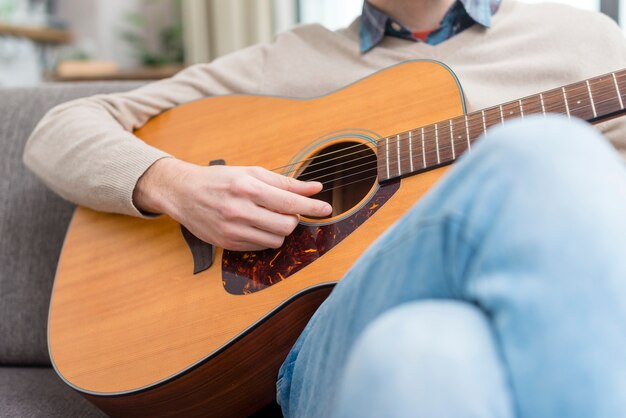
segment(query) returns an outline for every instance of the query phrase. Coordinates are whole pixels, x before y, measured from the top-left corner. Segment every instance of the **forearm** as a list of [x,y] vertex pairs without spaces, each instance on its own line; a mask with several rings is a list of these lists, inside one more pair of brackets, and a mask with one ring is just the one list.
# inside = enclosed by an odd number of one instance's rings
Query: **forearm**
[[174,193],[175,183],[184,172],[183,166],[188,164],[174,158],[164,158],[155,162],[139,179],[133,192],[133,203],[139,210],[145,213],[156,214],[168,214],[173,212],[171,203],[174,198]]
[[24,153],[25,164],[58,194],[75,203],[98,210],[138,216],[143,215],[133,204],[133,194],[136,184],[148,168],[167,154],[139,140],[132,132],[143,125],[151,118],[175,106],[209,96],[221,94],[243,92],[254,93],[259,79],[260,57],[262,47],[258,46],[241,52],[213,63],[191,67],[172,78],[149,84],[131,92],[90,97],[63,104],[51,110],[37,126],[27,144]]
[[63,197],[77,204],[98,210],[140,216],[132,203],[132,192],[138,179],[154,162],[168,155],[137,139],[132,133],[127,131],[103,109],[93,103],[93,99],[85,99],[66,104],[52,110],[37,126],[25,148],[24,163],[47,184],[50,188]]

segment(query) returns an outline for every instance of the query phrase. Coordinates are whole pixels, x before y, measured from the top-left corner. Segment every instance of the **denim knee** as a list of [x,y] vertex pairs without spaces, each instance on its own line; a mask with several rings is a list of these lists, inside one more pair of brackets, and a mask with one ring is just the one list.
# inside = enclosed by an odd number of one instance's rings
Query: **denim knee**
[[589,168],[590,165],[596,164],[607,158],[617,160],[618,156],[609,143],[595,128],[583,121],[556,115],[549,115],[545,117],[535,116],[517,120],[491,129],[482,138],[474,149],[476,153],[493,154],[497,157],[504,169],[523,168],[525,174],[538,167],[548,166],[576,166],[580,169]]
[[[510,395],[500,363],[498,352],[485,315],[471,304],[451,301],[421,301],[404,304],[390,310],[371,323],[360,336],[351,352],[340,384],[337,405],[337,416],[377,416],[457,416],[492,416],[511,417]],[[394,414],[399,408],[405,412]]]
[[[365,367],[378,368],[389,362],[406,360],[406,356],[418,357],[420,361],[431,365],[441,361],[441,371],[445,370],[449,364],[464,362],[470,352],[482,350],[482,346],[485,342],[476,337],[484,337],[489,335],[489,326],[484,313],[470,303],[451,301],[426,300],[402,304],[386,312],[370,324],[360,336],[352,352]],[[386,369],[379,372],[386,373]]]

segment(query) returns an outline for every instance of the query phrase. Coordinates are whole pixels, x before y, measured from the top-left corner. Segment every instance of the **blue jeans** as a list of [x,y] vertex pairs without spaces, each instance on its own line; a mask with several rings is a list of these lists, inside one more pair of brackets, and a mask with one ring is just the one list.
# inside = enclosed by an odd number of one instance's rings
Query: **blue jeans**
[[626,417],[626,178],[623,163],[603,137],[589,125],[553,116],[546,118],[529,118],[494,128],[415,207],[375,242],[339,283],[308,324],[282,366],[277,384],[278,400],[286,417],[533,417]]

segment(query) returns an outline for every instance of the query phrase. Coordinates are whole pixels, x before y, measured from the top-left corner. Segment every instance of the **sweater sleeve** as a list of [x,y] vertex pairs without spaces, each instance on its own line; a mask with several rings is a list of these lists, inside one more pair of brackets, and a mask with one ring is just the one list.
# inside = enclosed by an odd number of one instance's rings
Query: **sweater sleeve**
[[132,132],[146,123],[152,117],[183,103],[214,95],[239,93],[256,94],[262,81],[264,59],[268,46],[258,45],[234,53],[207,64],[198,64],[182,71],[171,78],[148,84],[130,92],[95,96],[76,100],[62,104],[50,110],[36,127],[26,145],[23,158],[26,166],[44,181],[50,188],[63,197],[79,205],[102,211],[139,216],[143,216],[133,204],[132,197],[136,183],[148,168],[156,161],[169,155],[141,141]]

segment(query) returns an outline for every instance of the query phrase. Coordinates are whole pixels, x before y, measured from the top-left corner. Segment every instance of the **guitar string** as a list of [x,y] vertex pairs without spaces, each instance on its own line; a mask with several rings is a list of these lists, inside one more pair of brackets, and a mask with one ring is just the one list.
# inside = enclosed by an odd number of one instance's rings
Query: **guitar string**
[[[319,169],[303,173],[304,176],[309,176],[315,173],[324,172],[326,173],[318,177],[308,178],[299,177],[300,180],[305,181],[320,181],[326,177],[335,175],[367,164],[365,163],[350,167],[346,170],[327,172],[328,169],[341,166],[347,163],[353,163],[374,156],[370,154],[370,155],[361,156],[350,160],[345,160],[333,165],[324,167]],[[321,164],[361,153],[363,151],[359,151],[337,157],[309,165],[309,167]],[[437,153],[436,149],[429,149],[424,153],[420,152],[416,153],[420,155],[424,154],[425,159],[430,160],[433,155]],[[452,145],[446,141],[445,144],[439,147],[439,153],[445,153],[452,149]],[[402,157],[401,153],[400,164],[405,163],[410,160],[410,157]],[[455,148],[461,150],[465,145],[465,140],[459,145],[455,146]],[[372,168],[376,168],[377,164],[377,160],[369,162],[372,166]],[[368,150],[371,149],[365,144],[357,144]],[[314,158],[320,158],[329,154],[323,154],[321,155]],[[399,141],[397,140],[390,143],[394,145]],[[432,145],[432,138],[430,138],[429,145]],[[500,122],[488,126],[490,127],[500,123]],[[446,134],[446,131],[442,129],[442,133]],[[460,152],[462,153],[467,150],[464,149]],[[603,102],[599,102],[596,104],[600,104]],[[402,154],[406,155],[406,151]],[[420,169],[424,169],[424,167],[420,167]],[[352,176],[355,174],[351,174],[348,176]],[[453,161],[454,159],[449,160]]]
[[[441,124],[441,128],[442,136],[448,137],[450,133],[449,123],[452,122],[454,131],[454,124],[465,120],[465,116],[461,116],[429,125],[424,126],[424,136],[429,136],[436,131],[435,125]],[[492,108],[488,108],[468,115],[468,119],[485,111],[485,126],[490,127],[502,123],[502,115],[497,115],[487,114],[488,111],[499,110],[498,106]],[[315,156],[311,158],[273,169],[272,171],[277,171],[282,168],[292,167],[302,162],[313,161],[318,158],[358,147],[369,148],[366,144],[360,143],[346,148]],[[461,130],[473,129],[477,127],[484,128],[482,118],[482,114],[480,119],[466,124],[467,128],[462,123]],[[403,140],[409,137],[404,135],[410,131],[408,131],[385,138],[391,140],[390,145],[396,144],[398,140]],[[592,109],[592,106],[589,100],[590,104],[572,108],[570,106],[570,114],[583,110]],[[608,100],[594,100],[594,104],[597,106],[607,102],[616,100],[612,92]],[[607,92],[596,93],[596,97],[605,97]],[[568,102],[577,99],[578,97],[570,95]],[[534,112],[527,112],[527,114],[542,114],[541,110]],[[586,92],[581,92],[580,98],[584,97],[588,99]],[[351,154],[345,154],[333,159],[342,158]],[[418,128],[409,132],[418,132],[420,128]],[[421,130],[416,136],[421,136]],[[308,166],[315,166],[316,162]],[[504,103],[503,108],[508,105]],[[564,115],[565,112],[558,112]],[[512,102],[510,103],[516,105],[516,103]],[[362,152],[358,151],[352,154]],[[399,135],[400,139],[396,139]],[[334,159],[324,160],[329,161]]]
[[[355,166],[351,166],[347,169],[343,170],[339,170],[323,174],[317,177],[311,178],[299,178],[303,181],[319,181],[323,184],[341,180],[349,177],[353,177],[359,174],[377,172],[377,161],[371,161]],[[427,163],[425,167],[420,165],[420,167],[416,170],[411,171],[411,173],[415,173],[421,170],[422,171],[435,168],[438,166],[455,161],[458,158],[463,154],[465,150],[463,150],[453,158],[449,157],[443,159],[438,163],[433,162]],[[426,158],[429,162],[434,159],[437,150],[426,152]],[[365,169],[357,172],[348,172],[357,167],[365,167]],[[400,177],[401,173],[398,171],[397,175],[389,178]],[[336,177],[337,174],[342,174],[347,172],[344,176]],[[401,158],[401,163],[408,160],[405,158]],[[329,176],[333,178],[328,181],[326,180]],[[442,153],[444,150],[440,150]]]
[[357,180],[347,183],[334,187],[327,189],[323,190],[326,191],[330,191],[338,189],[349,186],[349,185],[363,181],[372,179],[376,179],[378,177],[375,175],[373,176],[367,177]]
[[[466,125],[471,129],[483,125],[482,114],[484,111],[486,117],[492,117],[497,120],[502,119],[499,113],[500,107],[504,108],[507,106],[518,106],[519,102],[530,99],[539,100],[539,96],[542,94],[544,101],[559,97],[559,101],[563,99],[562,89],[554,89],[543,93],[529,96],[499,105],[490,107],[468,114],[424,126],[425,130],[423,135],[428,135],[434,132],[436,128],[433,126],[441,124],[441,129],[450,129],[446,126],[452,121],[465,121],[465,117],[471,118],[480,116],[479,120],[474,121]],[[583,99],[590,103],[577,107],[570,107],[570,113],[572,113],[587,108],[593,108],[586,85],[582,82],[575,85],[570,85],[569,96],[567,99],[568,104],[573,101],[581,101],[576,99]],[[597,106],[610,101],[619,100],[615,93],[614,83],[609,86],[604,86],[604,90],[595,93],[594,97],[604,97],[608,94],[610,98],[600,101],[594,99],[594,105]],[[285,168],[294,166],[308,161],[312,161],[320,156],[315,156],[308,159],[299,161],[272,169],[271,171],[280,171]],[[343,149],[324,154],[324,156],[344,151],[352,148],[367,145],[360,143]],[[392,136],[385,137],[393,140],[395,136],[402,135],[419,130],[419,128],[409,131],[405,131]],[[590,80],[590,83],[607,83],[600,79],[602,76],[595,80]],[[538,110],[534,112],[529,112],[526,114],[536,114],[547,113]],[[497,115],[487,115],[487,112],[499,111]],[[564,103],[558,107],[563,106],[567,108]],[[399,139],[405,139],[409,136],[407,136]],[[559,112],[558,113],[565,114],[565,112]],[[622,77],[621,73],[618,77]],[[540,102],[536,102],[537,106]]]
[[[283,168],[290,167],[292,168],[297,165],[309,161],[313,161],[313,163],[308,165],[308,168],[317,165],[326,163],[333,160],[342,159],[348,156],[359,154],[366,150],[371,150],[368,144],[360,143],[346,148],[319,155],[300,161],[295,162],[281,167],[274,168],[270,171],[278,171]],[[445,123],[446,121],[438,122],[441,123],[441,128],[437,129],[445,140],[444,144],[448,144],[447,138],[449,138],[454,130],[454,124],[451,132],[449,125],[449,122],[455,119],[465,120],[464,116],[450,119]],[[485,119],[485,124],[488,128],[502,123],[502,117],[498,115],[489,115]],[[333,154],[352,149],[361,148],[360,150],[347,154],[343,154],[333,158],[318,162],[314,162],[323,157]],[[403,134],[398,134],[387,138],[389,139],[389,145],[395,146],[398,141],[408,140],[409,136],[403,136]],[[478,126],[482,128],[483,123],[482,118],[474,124],[470,123],[465,129],[464,123],[461,127],[461,130],[471,129],[472,130]],[[569,114],[593,108],[590,104],[572,108],[570,106],[570,113]],[[596,107],[610,101],[616,100],[617,99],[613,96],[606,100],[594,100],[595,105]],[[424,137],[429,136],[434,133],[436,128],[433,127],[431,130],[424,130]],[[447,145],[439,147],[440,152],[452,149],[452,145]],[[462,141],[459,145],[455,145],[455,147],[461,148],[465,145],[465,141]],[[426,138],[431,146],[434,138]],[[421,131],[414,137],[417,141],[421,135]],[[540,114],[544,112],[529,112],[527,114]],[[325,167],[317,171],[324,171],[331,167]],[[436,125],[438,124],[434,124],[423,127],[425,128]],[[355,160],[357,160],[365,157],[360,157]],[[311,174],[316,171],[315,171],[311,172],[306,173]],[[406,162],[406,159],[400,160]],[[419,131],[420,127],[416,129]],[[489,110],[485,110],[486,113]],[[474,139],[470,139],[471,142]],[[410,132],[415,132],[415,130]]]
[[[348,178],[356,176],[360,174],[377,172],[377,166],[376,162],[370,162],[370,166],[364,170],[347,174],[340,177],[336,177],[337,174],[345,173],[355,168],[353,166],[346,170],[341,170],[324,174],[316,178],[306,179],[306,181],[320,181],[324,185],[336,182]],[[420,167],[418,170],[414,170],[410,173],[415,173],[419,171],[424,171],[436,168],[454,161],[464,153],[462,152],[455,158],[449,158],[442,160],[438,163],[434,163],[429,164],[427,163],[425,167]],[[332,190],[343,187],[356,182],[364,180],[366,178],[361,178],[350,183],[334,187],[331,189],[323,189],[326,190]],[[436,151],[430,151],[426,153],[429,159],[433,157]],[[400,176],[400,172],[395,176],[389,178],[389,180]],[[359,167],[368,165],[366,163],[358,165]],[[328,176],[332,176],[332,179],[326,180]],[[402,162],[406,162],[406,159],[401,159]],[[377,178],[377,175],[373,176]],[[373,177],[366,177],[371,178]]]

